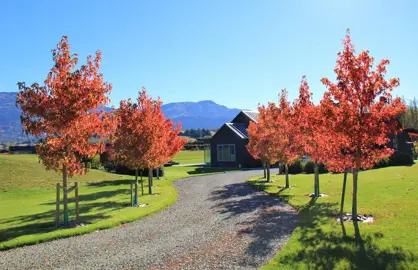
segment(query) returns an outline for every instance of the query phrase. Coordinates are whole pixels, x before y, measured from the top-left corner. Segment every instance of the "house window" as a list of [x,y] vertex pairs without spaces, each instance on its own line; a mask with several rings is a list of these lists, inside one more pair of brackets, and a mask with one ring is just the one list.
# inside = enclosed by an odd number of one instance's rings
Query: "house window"
[[236,161],[236,158],[235,145],[231,144],[220,144],[222,145],[217,145],[217,157],[218,161]]

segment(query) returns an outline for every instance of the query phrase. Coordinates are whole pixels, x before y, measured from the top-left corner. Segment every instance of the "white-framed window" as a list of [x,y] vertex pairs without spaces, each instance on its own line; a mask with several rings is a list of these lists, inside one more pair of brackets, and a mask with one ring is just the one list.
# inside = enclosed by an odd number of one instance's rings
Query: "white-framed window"
[[236,157],[235,146],[234,144],[218,144],[217,147],[217,160],[220,161],[227,161],[231,162],[236,161]]

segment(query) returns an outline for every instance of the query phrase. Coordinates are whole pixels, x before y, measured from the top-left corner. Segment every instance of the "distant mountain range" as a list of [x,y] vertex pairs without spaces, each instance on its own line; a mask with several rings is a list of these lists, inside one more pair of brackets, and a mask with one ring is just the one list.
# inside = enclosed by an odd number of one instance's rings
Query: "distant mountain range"
[[[209,99],[204,101],[194,102],[178,102],[165,104],[161,107],[165,115],[177,123],[181,121],[183,129],[198,128],[217,128],[221,127],[223,123],[230,121],[239,113],[240,109],[230,109],[225,106],[217,104]],[[17,142],[27,140],[27,138],[22,132],[22,128],[20,122],[20,110],[15,106],[16,92],[0,92],[0,142],[9,142],[13,141]]]
[[16,94],[15,92],[0,92],[0,142],[22,141],[28,138],[22,134],[22,127],[20,123],[20,110],[15,106]]
[[166,116],[171,118],[175,123],[182,122],[182,129],[199,128],[217,128],[221,127],[223,123],[231,121],[239,112],[239,109],[232,109],[225,107],[227,106],[220,105],[210,100],[204,100],[206,101],[192,102],[180,102],[164,104],[161,108]]

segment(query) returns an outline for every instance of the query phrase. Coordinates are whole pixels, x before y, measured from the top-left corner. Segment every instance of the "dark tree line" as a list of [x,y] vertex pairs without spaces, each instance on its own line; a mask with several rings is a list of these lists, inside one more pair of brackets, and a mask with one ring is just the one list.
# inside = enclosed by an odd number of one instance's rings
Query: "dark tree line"
[[209,129],[204,129],[197,128],[199,129],[187,129],[181,132],[180,135],[185,136],[191,137],[194,138],[202,138],[207,136],[211,136],[211,133]]
[[402,115],[400,120],[403,128],[406,128],[418,130],[418,100],[414,97],[411,101],[410,99],[408,105],[404,98],[404,101],[403,99],[404,104],[407,104],[407,108],[406,112]]

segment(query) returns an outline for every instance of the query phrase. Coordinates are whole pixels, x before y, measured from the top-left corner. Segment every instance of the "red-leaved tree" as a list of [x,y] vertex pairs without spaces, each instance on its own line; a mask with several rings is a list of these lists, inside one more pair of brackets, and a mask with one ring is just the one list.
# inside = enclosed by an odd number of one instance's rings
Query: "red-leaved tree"
[[299,90],[299,97],[293,102],[294,114],[294,121],[298,128],[298,130],[295,134],[297,135],[297,141],[301,143],[302,151],[307,154],[314,164],[314,197],[319,197],[320,193],[319,182],[319,163],[325,163],[327,154],[326,149],[328,138],[329,137],[323,123],[324,119],[319,105],[314,105],[311,99],[312,94],[309,90],[309,86],[305,76],[303,76]]
[[289,184],[288,167],[294,160],[298,158],[301,153],[301,145],[297,140],[297,125],[293,121],[295,118],[293,108],[287,97],[287,92],[284,88],[279,95],[279,102],[277,107],[275,103],[269,103],[267,107],[263,106],[258,106],[259,114],[257,119],[257,123],[250,123],[248,130],[249,136],[249,143],[247,148],[253,157],[259,159],[268,166],[267,171],[267,181],[270,181],[270,174],[269,169],[270,165],[279,162],[285,165],[286,179],[286,187],[289,188]]
[[303,154],[302,150],[303,150],[302,144],[299,137],[297,118],[295,116],[294,107],[289,103],[286,89],[283,89],[279,95],[279,102],[277,108],[276,105],[272,111],[272,121],[275,130],[272,140],[273,138],[278,155],[278,161],[285,165],[285,182],[286,188],[290,188],[288,168],[299,156]]
[[[186,140],[178,136],[181,129],[181,125],[174,126],[173,122],[169,119],[165,119],[164,115],[161,110],[162,103],[160,99],[154,100],[147,94],[144,87],[137,98],[137,104],[130,99],[120,102],[120,107],[116,110],[117,122],[117,126],[112,138],[112,154],[117,161],[123,165],[135,170],[136,181],[138,185],[138,171],[144,169],[148,169],[149,173],[148,188],[149,194],[152,194],[152,171],[161,165],[171,160],[174,155],[183,148]],[[136,187],[135,192],[136,204],[138,201],[138,191]]]
[[377,160],[390,156],[394,151],[387,146],[390,134],[396,134],[400,129],[397,118],[401,113],[405,111],[405,107],[400,98],[392,99],[391,90],[399,85],[399,79],[393,78],[389,80],[385,79],[386,70],[389,60],[382,60],[373,71],[374,58],[370,56],[368,51],[363,51],[357,56],[352,42],[348,31],[343,43],[344,49],[338,55],[336,66],[334,70],[337,76],[337,82],[333,83],[325,77],[321,81],[328,88],[321,103],[327,113],[326,127],[332,131],[334,152],[340,152],[340,156],[333,161],[335,165],[348,166],[353,170],[352,212],[356,237],[360,238],[357,222],[357,205],[358,171],[362,169],[372,168]]
[[[76,54],[71,55],[68,40],[65,35],[52,52],[54,64],[43,85],[36,83],[29,86],[22,82],[18,83],[19,90],[15,104],[22,109],[21,120],[25,132],[41,138],[40,142],[36,145],[37,152],[47,170],[52,170],[62,172],[63,178],[64,200],[64,224],[68,225],[67,186],[67,178],[77,174],[85,174],[85,168],[82,162],[82,158],[91,158],[96,154],[104,151],[103,139],[107,138],[113,127],[110,115],[101,110],[109,101],[108,95],[112,89],[111,85],[105,82],[102,75],[99,71],[101,60],[101,51],[96,52],[94,60],[90,55],[87,59],[87,63],[76,70],[78,59]],[[98,139],[96,143],[90,142],[93,137]]]
[[247,148],[250,154],[256,159],[261,160],[263,164],[265,164],[267,172],[267,175],[265,175],[267,182],[270,182],[270,165],[275,164],[278,160],[278,155],[280,150],[275,148],[276,144],[273,140],[273,135],[275,131],[273,124],[272,112],[275,108],[275,104],[271,103],[267,107],[263,106],[258,106],[258,112],[257,123],[251,122],[247,130],[248,131],[249,141]]

